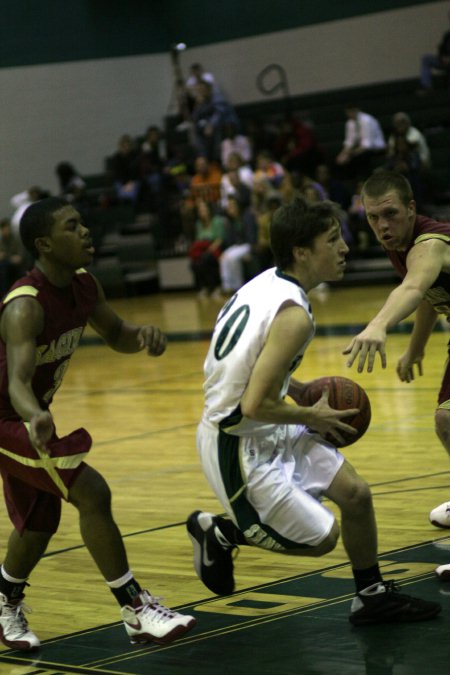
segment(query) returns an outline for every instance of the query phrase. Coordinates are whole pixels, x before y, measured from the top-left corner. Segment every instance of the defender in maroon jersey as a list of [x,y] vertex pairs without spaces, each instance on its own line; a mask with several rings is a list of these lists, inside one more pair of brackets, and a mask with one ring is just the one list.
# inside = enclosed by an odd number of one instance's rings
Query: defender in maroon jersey
[[7,510],[14,527],[0,571],[0,639],[10,648],[27,650],[39,648],[39,640],[29,628],[22,609],[27,579],[45,551],[49,541],[59,526],[62,498],[72,504],[79,511],[81,535],[88,550],[119,604],[126,631],[132,642],[148,642],[167,643],[182,635],[195,624],[195,618],[168,609],[139,585],[130,570],[122,538],[111,513],[111,493],[103,477],[84,461],[92,442],[88,432],[81,428],[61,438],[57,435],[50,405],[88,322],[114,351],[130,353],[146,350],[149,355],[159,356],[165,351],[167,339],[158,328],[149,325],[136,326],[120,318],[108,303],[99,282],[83,268],[92,261],[94,251],[88,230],[77,210],[61,198],[48,198],[30,205],[22,217],[20,228],[23,245],[35,258],[35,267],[12,287],[0,305],[0,467]]
[[[440,315],[450,318],[450,223],[440,222],[417,214],[411,186],[405,177],[394,172],[376,171],[365,183],[362,190],[362,199],[368,222],[401,277],[402,281],[389,295],[380,311],[358,335],[354,337],[343,353],[348,355],[348,367],[357,361],[358,372],[362,372],[366,364],[368,373],[373,370],[376,354],[380,355],[382,367],[386,367],[386,346],[387,331],[415,312],[414,326],[406,350],[397,362],[397,373],[401,381],[409,383],[414,380],[415,371],[421,376],[423,372],[422,364],[428,339]],[[438,397],[435,419],[436,432],[446,451],[450,453],[450,342],[449,354]],[[450,527],[448,515],[450,502],[433,509],[430,519],[433,524],[443,527]],[[436,573],[443,580],[450,580],[450,564],[438,566]]]

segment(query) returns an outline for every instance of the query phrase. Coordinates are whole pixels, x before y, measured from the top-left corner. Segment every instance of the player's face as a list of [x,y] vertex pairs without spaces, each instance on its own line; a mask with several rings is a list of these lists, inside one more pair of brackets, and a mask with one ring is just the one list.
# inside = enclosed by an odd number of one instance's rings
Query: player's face
[[405,250],[411,241],[416,214],[415,201],[411,200],[408,205],[403,204],[395,191],[390,191],[379,197],[374,198],[367,196],[364,197],[364,204],[367,220],[377,239],[386,250]]
[[42,238],[45,242],[46,247],[45,252],[50,260],[60,265],[75,269],[90,264],[92,261],[94,250],[89,232],[83,223],[80,213],[71,206],[67,205],[53,213],[53,224],[50,235]]
[[343,276],[345,271],[346,263],[345,259],[349,249],[343,238],[340,224],[336,221],[329,230],[317,236],[310,251],[310,257],[308,263],[309,270],[317,280],[317,284],[323,281],[333,281],[340,280]]

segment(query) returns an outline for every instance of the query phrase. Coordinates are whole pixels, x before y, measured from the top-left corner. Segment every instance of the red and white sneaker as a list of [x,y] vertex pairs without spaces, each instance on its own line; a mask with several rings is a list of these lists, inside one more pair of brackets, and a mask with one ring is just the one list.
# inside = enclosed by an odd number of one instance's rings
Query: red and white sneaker
[[9,600],[6,596],[0,593],[0,639],[8,648],[24,651],[28,651],[39,648],[40,642],[36,635],[29,629],[27,621],[23,612],[31,612],[30,608],[22,602],[24,596],[23,595],[18,599],[13,601]]
[[128,635],[132,644],[136,643],[155,642],[159,644],[166,644],[179,638],[195,626],[196,621],[193,616],[180,614],[160,604],[157,598],[152,596],[145,590],[133,599],[133,605],[127,605],[121,608],[121,615]]

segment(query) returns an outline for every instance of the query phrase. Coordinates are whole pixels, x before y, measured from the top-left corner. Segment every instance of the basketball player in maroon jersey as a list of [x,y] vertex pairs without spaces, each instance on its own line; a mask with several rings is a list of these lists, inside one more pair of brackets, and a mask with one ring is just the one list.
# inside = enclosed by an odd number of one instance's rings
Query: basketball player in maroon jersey
[[[425,347],[440,314],[450,318],[450,223],[441,222],[417,214],[411,186],[405,177],[395,172],[377,171],[364,184],[361,195],[368,222],[376,237],[385,250],[403,281],[389,295],[380,311],[359,334],[355,336],[343,352],[348,355],[347,366],[351,366],[356,360],[358,372],[362,372],[367,364],[367,371],[372,373],[377,353],[380,357],[382,368],[386,367],[386,342],[388,330],[415,312],[414,326],[406,350],[397,362],[397,373],[401,381],[408,383],[414,380],[415,374],[422,375]],[[439,392],[435,420],[436,433],[446,450],[450,455],[450,360],[446,367]],[[442,527],[450,527],[450,501],[433,510],[432,523]],[[450,564],[439,566],[435,571],[442,580],[450,581]]]
[[103,477],[84,461],[92,441],[87,431],[81,428],[63,437],[58,437],[50,405],[88,322],[114,351],[130,353],[146,350],[149,355],[160,356],[166,349],[166,338],[158,328],[149,325],[137,326],[121,319],[106,301],[102,288],[94,277],[83,268],[92,262],[94,251],[88,230],[77,211],[63,199],[51,197],[32,204],[21,217],[20,230],[24,246],[35,259],[35,267],[12,286],[0,305],[0,469],[8,514],[14,526],[0,570],[0,638],[9,648],[25,650],[39,648],[39,640],[29,627],[23,613],[24,588],[30,575],[59,525],[62,498],[78,509],[82,539],[120,606],[125,628],[132,642],[168,642],[182,635],[196,623],[193,617],[177,613],[163,606],[147,591],[142,589],[130,570],[122,538],[111,512],[111,493]]

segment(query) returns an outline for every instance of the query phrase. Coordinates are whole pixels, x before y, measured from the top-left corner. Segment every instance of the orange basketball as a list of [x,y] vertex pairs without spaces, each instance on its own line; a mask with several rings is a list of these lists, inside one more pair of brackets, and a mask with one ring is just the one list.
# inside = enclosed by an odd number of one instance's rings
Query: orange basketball
[[[330,407],[340,410],[355,408],[359,408],[359,413],[353,416],[347,417],[344,421],[348,424],[354,427],[357,431],[357,435],[351,435],[341,431],[340,433],[346,441],[338,446],[345,447],[352,444],[362,437],[367,430],[371,420],[371,408],[370,401],[364,389],[354,381],[348,378],[337,376],[331,376],[327,377],[321,377],[306,383],[296,400],[299,405],[309,406],[314,405],[321,396],[325,387],[329,388],[329,396],[328,400]],[[333,444],[337,445],[336,439],[328,438]]]

